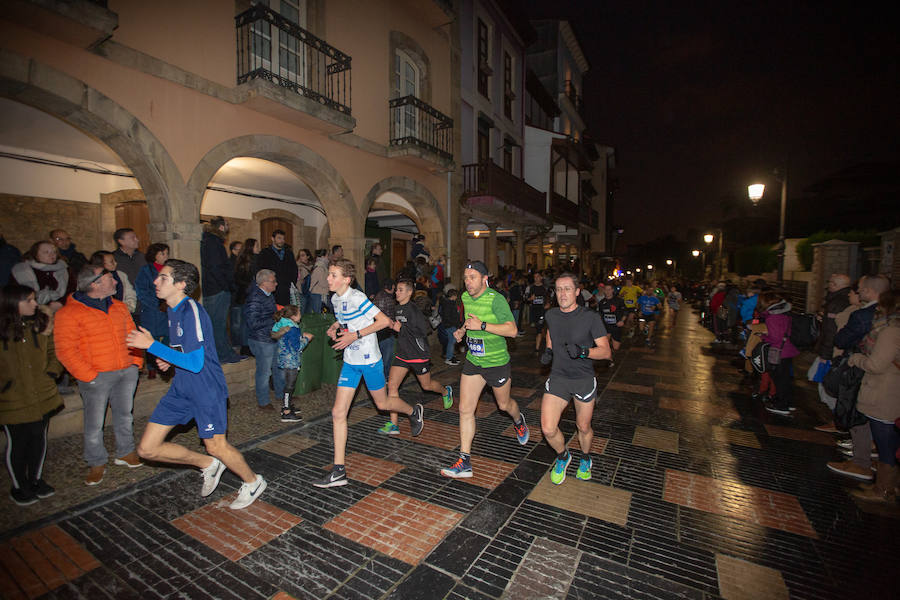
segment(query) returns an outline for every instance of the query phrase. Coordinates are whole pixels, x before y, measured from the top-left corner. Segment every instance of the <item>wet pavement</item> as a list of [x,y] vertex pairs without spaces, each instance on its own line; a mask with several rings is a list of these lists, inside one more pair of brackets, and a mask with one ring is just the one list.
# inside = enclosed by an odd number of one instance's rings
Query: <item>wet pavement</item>
[[[351,485],[322,491],[310,485],[332,462],[330,421],[275,432],[242,445],[248,462],[270,482],[262,498],[243,512],[226,508],[240,483],[228,472],[212,497],[200,498],[197,472],[167,470],[4,535],[0,543],[0,595],[5,598],[420,598],[424,599],[551,598],[893,598],[898,594],[894,566],[900,545],[899,507],[856,504],[847,492],[853,485],[827,470],[824,463],[841,458],[832,436],[812,430],[823,414],[805,382],[797,381],[799,409],[792,418],[774,417],[753,401],[728,351],[710,346],[712,337],[686,312],[675,328],[662,326],[656,348],[626,347],[617,355],[615,367],[598,371],[599,398],[594,416],[593,480],[576,480],[574,460],[561,487],[550,484],[548,473],[554,454],[540,436],[540,398],[546,376],[533,351],[533,336],[517,339],[513,353],[513,392],[531,427],[531,441],[520,446],[509,421],[486,392],[479,406],[472,461],[476,477],[450,481],[437,473],[456,459],[459,412],[443,409],[439,397],[423,394],[411,378],[400,393],[408,400],[424,402],[427,422],[423,434],[412,440],[405,418],[398,438],[377,434],[385,418],[366,405],[352,411],[346,464]],[[445,368],[441,360],[434,376],[458,389],[459,367]],[[569,408],[560,426],[569,439],[575,434],[574,414]]]

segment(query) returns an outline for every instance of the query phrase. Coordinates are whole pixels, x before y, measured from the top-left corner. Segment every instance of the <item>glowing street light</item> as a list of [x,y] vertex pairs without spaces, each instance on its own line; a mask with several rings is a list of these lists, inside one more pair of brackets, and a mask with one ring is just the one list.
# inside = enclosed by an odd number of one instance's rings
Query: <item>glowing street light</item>
[[672,259],[666,259],[666,261],[665,261],[667,266],[672,266],[673,262]]
[[[784,259],[785,249],[785,225],[787,194],[787,170],[780,171],[776,169],[774,174],[776,179],[781,181],[781,198],[780,211],[779,234],[778,257],[778,283],[782,282],[783,278]],[[753,184],[748,186],[748,195],[755,207],[763,195],[765,188],[764,184]]]
[[696,258],[700,256],[700,250],[696,249],[695,249],[693,250],[692,251],[692,256]]
[[748,186],[748,194],[751,201],[756,206],[764,194],[765,186],[764,184],[753,184]]
[[652,270],[654,268],[652,264],[648,264],[647,267],[648,270]]
[[706,244],[710,244],[712,243],[714,239],[714,235],[712,234],[704,234],[703,239]]
[[636,273],[640,273],[641,271],[641,269],[640,268],[636,268],[635,271]]

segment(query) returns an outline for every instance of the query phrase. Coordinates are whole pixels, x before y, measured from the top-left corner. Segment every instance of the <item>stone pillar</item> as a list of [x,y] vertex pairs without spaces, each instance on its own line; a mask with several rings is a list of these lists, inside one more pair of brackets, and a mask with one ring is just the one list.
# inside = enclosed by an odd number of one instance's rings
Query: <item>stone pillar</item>
[[827,281],[832,274],[841,273],[848,274],[852,282],[859,277],[859,242],[847,242],[834,239],[818,244],[813,244],[813,250],[814,254],[812,270],[812,278],[808,286],[806,308],[807,312],[815,312],[820,306],[825,297]]
[[499,271],[498,259],[497,228],[497,224],[488,224],[489,230],[489,235],[485,252],[487,261],[487,265],[491,275],[496,276]]
[[525,233],[524,228],[517,231],[516,244],[516,268],[524,270],[527,263],[525,249]]
[[162,242],[170,246],[170,257],[193,263],[198,269],[202,270],[200,256],[200,244],[203,228],[199,222],[155,222],[151,221],[149,225],[151,238],[155,242]]

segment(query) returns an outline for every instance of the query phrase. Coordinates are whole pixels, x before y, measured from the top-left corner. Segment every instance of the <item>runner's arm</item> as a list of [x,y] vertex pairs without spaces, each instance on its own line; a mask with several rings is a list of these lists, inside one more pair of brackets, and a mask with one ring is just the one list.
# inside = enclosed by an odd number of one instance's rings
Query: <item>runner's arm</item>
[[147,349],[149,353],[154,355],[164,361],[193,373],[199,373],[202,369],[205,357],[204,350],[202,346],[195,350],[188,353],[179,352],[168,346],[154,340],[152,345]]
[[606,360],[611,359],[611,351],[608,338],[605,336],[594,339],[595,346],[590,349],[588,356],[591,360]]

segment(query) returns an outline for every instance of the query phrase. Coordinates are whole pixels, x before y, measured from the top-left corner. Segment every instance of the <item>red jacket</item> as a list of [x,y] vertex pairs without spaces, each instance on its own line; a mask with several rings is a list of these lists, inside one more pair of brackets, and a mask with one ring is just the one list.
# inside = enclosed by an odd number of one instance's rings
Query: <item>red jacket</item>
[[128,308],[123,302],[113,299],[107,312],[88,306],[77,300],[74,293],[65,305],[55,314],[54,337],[57,357],[70,373],[74,377],[80,381],[89,382],[96,378],[99,372],[120,370],[133,365],[140,367],[143,363],[141,350],[126,347],[126,335],[135,328]]

